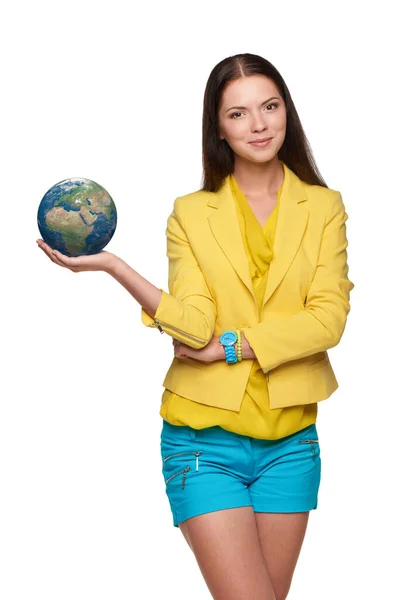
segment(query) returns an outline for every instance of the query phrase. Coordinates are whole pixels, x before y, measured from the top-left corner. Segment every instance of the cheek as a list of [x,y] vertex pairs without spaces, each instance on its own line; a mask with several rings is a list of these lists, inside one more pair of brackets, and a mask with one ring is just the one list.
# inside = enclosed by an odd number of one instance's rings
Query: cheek
[[277,117],[275,124],[276,130],[284,136],[286,132],[286,115]]
[[225,126],[225,132],[228,143],[233,144],[240,143],[244,139],[247,134],[247,128],[243,120],[242,121],[238,121],[230,123]]

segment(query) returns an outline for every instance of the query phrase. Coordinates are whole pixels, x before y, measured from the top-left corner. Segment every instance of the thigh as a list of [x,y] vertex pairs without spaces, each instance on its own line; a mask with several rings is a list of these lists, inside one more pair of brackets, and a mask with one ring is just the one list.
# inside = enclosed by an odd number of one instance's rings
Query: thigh
[[181,530],[193,551],[206,583],[214,600],[241,600],[245,599],[258,600],[276,600],[273,588],[265,563],[261,545],[254,512],[251,507],[243,507],[218,511],[194,517],[179,524]]
[[321,474],[321,457],[317,430],[314,424],[269,446],[267,451],[258,441],[255,446],[257,453],[257,478],[249,489],[253,504],[261,545],[265,560],[274,588],[277,600],[284,600],[287,596],[305,535],[309,517],[309,511],[316,508]]
[[309,516],[309,512],[304,512],[300,513],[255,513],[255,516],[261,548],[268,571],[276,596],[276,600],[284,600],[287,596],[305,535]]

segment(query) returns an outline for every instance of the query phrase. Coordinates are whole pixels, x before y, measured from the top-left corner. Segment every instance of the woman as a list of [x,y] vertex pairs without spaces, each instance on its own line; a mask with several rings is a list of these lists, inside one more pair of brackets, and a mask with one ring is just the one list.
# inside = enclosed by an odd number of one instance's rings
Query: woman
[[347,215],[339,192],[329,189],[318,172],[287,86],[278,71],[266,60],[256,55],[241,54],[222,60],[211,72],[205,91],[203,121],[203,189],[176,199],[167,227],[167,250],[169,261],[169,293],[154,287],[117,256],[104,252],[88,257],[68,258],[37,241],[52,261],[73,271],[105,270],[124,286],[141,305],[143,323],[173,337],[174,358],[163,383],[161,447],[164,477],[175,526],[180,528],[195,555],[213,599],[283,600],[287,596],[306,530],[310,510],[317,508],[321,461],[316,422],[318,402],[329,397],[338,387],[326,350],[339,343],[350,308],[349,295],[354,285],[348,278],[346,226]]

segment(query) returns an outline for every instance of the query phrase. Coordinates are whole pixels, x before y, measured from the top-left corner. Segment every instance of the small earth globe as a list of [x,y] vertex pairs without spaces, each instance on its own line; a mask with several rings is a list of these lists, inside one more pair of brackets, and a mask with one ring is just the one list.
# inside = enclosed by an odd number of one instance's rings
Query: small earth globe
[[117,214],[114,202],[108,192],[101,186],[90,179],[80,178],[70,178],[59,182],[48,190],[40,202],[37,218],[38,226],[42,237],[49,246],[68,256],[75,256],[94,254],[100,252],[110,241],[115,231],[117,222]]

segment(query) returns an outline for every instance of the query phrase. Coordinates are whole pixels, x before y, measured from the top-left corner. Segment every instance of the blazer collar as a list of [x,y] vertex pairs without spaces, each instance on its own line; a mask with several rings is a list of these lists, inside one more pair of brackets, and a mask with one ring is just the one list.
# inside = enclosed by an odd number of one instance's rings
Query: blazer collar
[[[306,204],[307,196],[304,184],[286,164],[280,161],[284,169],[284,178],[280,201],[274,245],[274,256],[270,264],[265,293],[262,306],[268,301],[284,277],[298,249],[306,227],[309,216],[309,211]],[[256,301],[248,264],[248,260],[242,238],[234,200],[229,183],[229,177],[227,177],[219,191],[210,195],[208,205],[216,209],[208,217],[210,226],[214,236],[229,261],[242,281]]]

